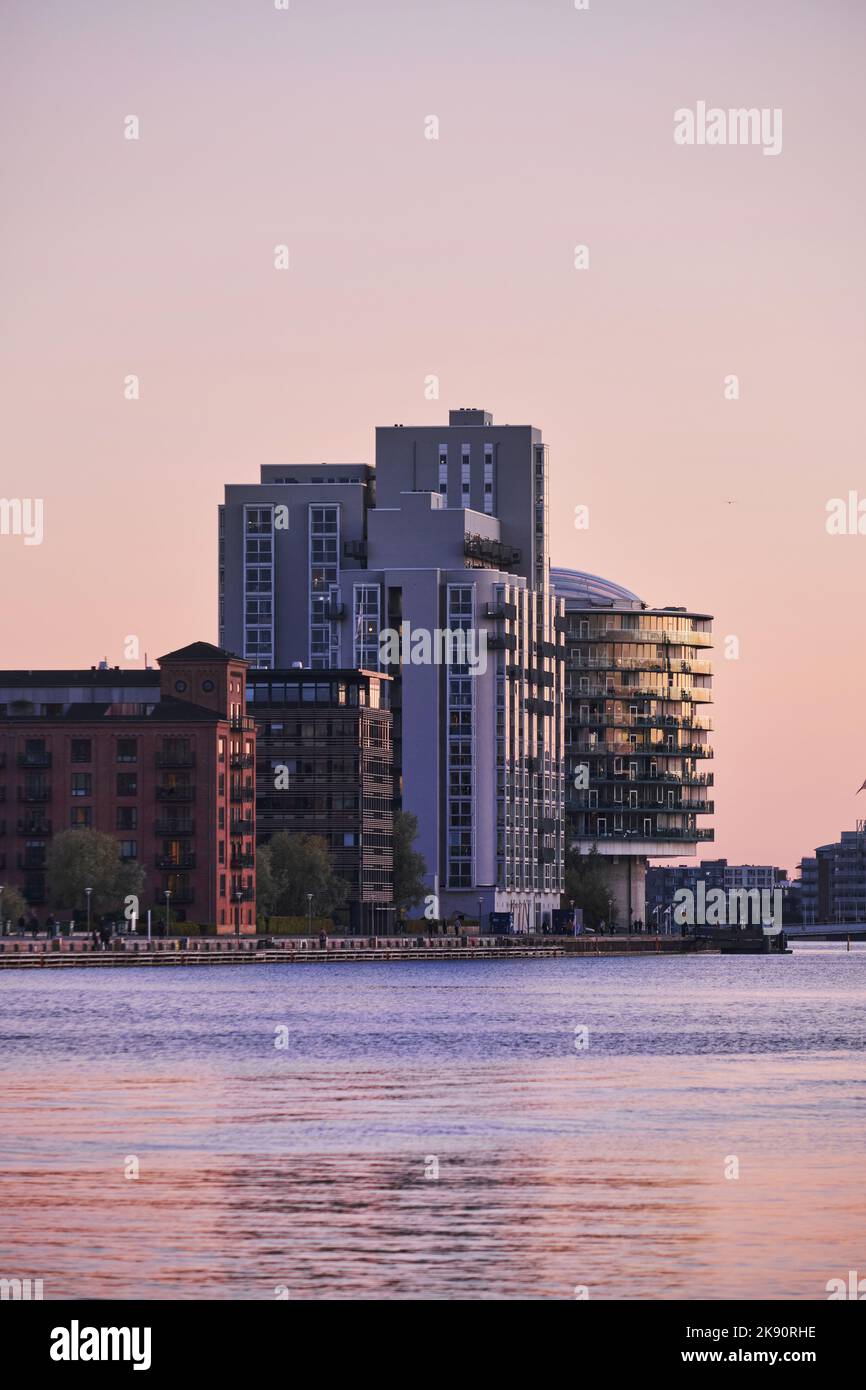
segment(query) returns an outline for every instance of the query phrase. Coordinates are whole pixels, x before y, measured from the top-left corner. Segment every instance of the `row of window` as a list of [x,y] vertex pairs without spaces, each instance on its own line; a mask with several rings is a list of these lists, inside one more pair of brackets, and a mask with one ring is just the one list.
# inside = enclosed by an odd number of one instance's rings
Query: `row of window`
[[[118,773],[116,777],[116,795],[120,797],[133,797],[138,795],[138,773]],[[92,794],[93,775],[89,773],[72,773],[71,778],[71,796],[76,797],[85,797],[90,798]]]
[[[343,681],[336,682],[322,681],[262,681],[257,679],[248,686],[247,695],[248,705],[255,707],[313,705],[322,707],[357,706],[373,708],[387,707],[387,684],[376,681],[371,682],[369,689],[365,686]],[[347,731],[351,731],[352,726],[348,726]]]
[[[449,733],[447,754],[448,798],[447,881],[449,888],[469,887],[472,883],[474,854],[473,831],[473,681],[458,667],[452,667],[448,680],[448,725]],[[447,593],[448,626],[452,629],[470,626],[473,620],[474,589],[472,585],[449,585]]]
[[338,597],[339,574],[340,515],[338,506],[317,507],[312,505],[309,510],[308,532],[309,560],[309,665],[320,669],[335,668],[339,663],[339,626],[333,610]]
[[[486,441],[484,445],[483,508],[485,513],[491,515],[494,511],[494,445]],[[460,507],[471,508],[471,445],[464,442],[461,446],[460,499]],[[440,495],[444,497],[448,506],[448,443],[441,443],[438,448],[438,486]]]

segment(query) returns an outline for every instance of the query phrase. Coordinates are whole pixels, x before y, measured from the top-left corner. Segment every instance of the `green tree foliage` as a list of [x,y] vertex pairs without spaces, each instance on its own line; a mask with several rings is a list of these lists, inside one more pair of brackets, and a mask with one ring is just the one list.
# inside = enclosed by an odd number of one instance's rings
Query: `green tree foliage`
[[566,862],[565,891],[563,897],[563,903],[575,902],[575,906],[583,909],[585,924],[597,929],[603,921],[606,928],[615,928],[617,920],[616,906],[608,885],[607,873],[603,857],[594,848],[587,854],[582,854],[576,849],[570,850]]
[[268,846],[257,846],[256,855],[256,906],[259,913],[270,916],[274,914],[276,902],[276,887],[273,874],[271,852]]
[[6,886],[0,898],[3,925],[11,921],[13,932],[16,928],[20,916],[27,916],[29,910],[26,902],[20,891],[13,887]]
[[[330,853],[325,840],[317,836],[279,832],[273,836],[265,852],[264,869],[262,873],[262,849],[257,850],[257,901],[263,912],[281,916],[293,916],[307,913],[309,892],[313,894],[313,916],[329,915],[343,906],[347,896],[347,887],[343,879],[335,873]],[[259,901],[258,894],[263,884],[265,889],[265,900]]]
[[91,887],[91,911],[94,916],[121,909],[128,895],[142,896],[145,878],[144,871],[136,861],[120,860],[119,844],[111,835],[88,829],[62,831],[52,840],[47,857],[47,878],[48,896],[53,908],[84,909],[86,902],[85,887]]
[[418,820],[414,814],[400,811],[394,815],[393,840],[393,891],[395,905],[400,913],[420,903],[427,892],[425,881],[427,870],[426,862],[421,854],[412,849],[418,832]]

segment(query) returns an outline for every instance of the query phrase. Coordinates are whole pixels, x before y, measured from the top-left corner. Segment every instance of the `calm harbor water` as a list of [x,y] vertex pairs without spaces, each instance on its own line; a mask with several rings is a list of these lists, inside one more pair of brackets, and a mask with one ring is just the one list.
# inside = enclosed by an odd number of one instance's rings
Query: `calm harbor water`
[[[866,1084],[866,948],[811,944],[785,956],[226,967],[1,973],[0,982],[2,1106],[0,1276],[43,1278],[45,1298],[274,1298],[280,1288],[294,1298],[573,1298],[576,1285],[596,1298],[824,1298],[827,1279],[866,1269],[866,1198],[863,1179]],[[575,1049],[575,1028],[588,1028],[588,1048]]]

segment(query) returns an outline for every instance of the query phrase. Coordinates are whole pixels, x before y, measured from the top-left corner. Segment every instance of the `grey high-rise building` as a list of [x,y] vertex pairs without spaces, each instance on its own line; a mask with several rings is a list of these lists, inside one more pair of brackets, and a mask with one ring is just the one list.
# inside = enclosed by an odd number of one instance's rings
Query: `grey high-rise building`
[[[549,592],[548,459],[540,431],[530,426],[496,426],[484,410],[454,410],[447,426],[389,427],[376,430],[376,464],[263,466],[259,484],[227,485],[219,522],[220,636],[257,666],[386,669],[394,678],[396,798],[419,819],[418,848],[429,869],[428,915],[513,913],[516,930],[547,923],[562,891],[564,840],[563,694],[564,665],[563,604]],[[383,648],[383,632],[400,647]]]

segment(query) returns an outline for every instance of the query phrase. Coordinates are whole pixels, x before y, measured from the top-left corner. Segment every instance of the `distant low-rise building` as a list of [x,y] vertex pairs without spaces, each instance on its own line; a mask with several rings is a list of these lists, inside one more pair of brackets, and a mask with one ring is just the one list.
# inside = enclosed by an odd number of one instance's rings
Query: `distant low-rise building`
[[866,922],[866,822],[859,821],[855,830],[842,832],[837,842],[818,847],[813,856],[804,857],[801,863],[801,884],[802,918],[804,925]]
[[767,865],[729,865],[726,859],[700,861],[697,865],[676,865],[652,866],[647,870],[646,883],[647,921],[662,924],[667,910],[673,905],[676,893],[684,888],[695,893],[699,882],[703,882],[706,893],[719,889],[728,892],[733,890],[784,891],[789,886],[785,869]]

